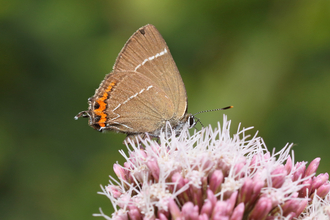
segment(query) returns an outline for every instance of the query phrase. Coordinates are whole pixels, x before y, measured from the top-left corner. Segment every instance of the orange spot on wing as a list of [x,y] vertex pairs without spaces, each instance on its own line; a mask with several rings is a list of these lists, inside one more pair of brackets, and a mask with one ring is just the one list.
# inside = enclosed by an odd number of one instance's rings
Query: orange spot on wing
[[105,101],[108,97],[109,95],[108,93],[112,90],[113,86],[117,83],[114,81],[112,81],[105,91],[104,90],[103,96],[97,99],[96,101],[99,105],[99,108],[95,109],[94,112],[96,115],[101,116],[100,120],[98,122],[101,127],[105,127],[105,125],[107,114],[103,111],[106,110],[106,105]]

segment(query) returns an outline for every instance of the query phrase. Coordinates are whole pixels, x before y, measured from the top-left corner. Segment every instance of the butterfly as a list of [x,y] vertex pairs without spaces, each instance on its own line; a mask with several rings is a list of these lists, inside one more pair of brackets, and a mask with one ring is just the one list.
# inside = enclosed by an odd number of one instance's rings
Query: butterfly
[[167,122],[178,135],[186,124],[190,128],[196,124],[195,116],[187,112],[187,96],[185,86],[165,40],[153,25],[149,24],[140,28],[129,38],[116,59],[113,69],[104,79],[96,90],[94,96],[88,99],[89,107],[87,111],[82,111],[75,116],[75,120],[81,117],[89,117],[89,125],[99,131],[105,131],[109,130],[127,134],[126,140],[133,139],[138,135],[149,135],[152,137],[158,137],[161,131],[165,129]]
[[[149,24],[140,28],[129,38],[116,59],[113,69],[104,79],[96,90],[94,96],[88,99],[89,107],[87,111],[82,111],[75,116],[75,120],[81,117],[89,117],[89,125],[99,131],[113,131],[127,134],[126,141],[132,140],[134,142],[137,136],[145,137],[147,135],[154,137],[159,137],[161,131],[168,130],[168,123],[178,136],[186,124],[190,128],[194,127],[197,121],[194,115],[187,113],[187,96],[185,87],[181,76],[165,41],[157,29],[153,25]],[[232,108],[231,106],[225,108],[203,111],[198,113],[221,110]]]

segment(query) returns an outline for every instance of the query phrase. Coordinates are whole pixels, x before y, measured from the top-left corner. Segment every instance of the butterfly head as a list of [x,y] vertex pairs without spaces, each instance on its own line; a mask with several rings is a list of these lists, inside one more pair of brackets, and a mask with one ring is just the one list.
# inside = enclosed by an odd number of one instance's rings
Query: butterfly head
[[[88,124],[93,128],[96,130],[101,131],[102,131],[102,128],[105,127],[104,123],[100,123],[101,117],[104,112],[97,110],[100,108],[100,104],[97,102],[93,101],[93,99],[92,97],[88,99],[88,101],[89,107],[87,111],[82,111],[80,112],[74,117],[76,120],[80,118],[80,117],[85,118],[89,118]],[[100,114],[95,114],[98,113]]]

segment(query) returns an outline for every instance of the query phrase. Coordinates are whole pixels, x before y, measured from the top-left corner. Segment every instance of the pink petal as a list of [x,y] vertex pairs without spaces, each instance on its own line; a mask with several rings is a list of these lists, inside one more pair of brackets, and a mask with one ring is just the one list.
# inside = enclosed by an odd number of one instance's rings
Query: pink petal
[[272,200],[269,198],[265,197],[261,197],[258,201],[257,203],[253,209],[250,213],[248,219],[251,220],[264,219],[269,213],[272,208]]
[[306,170],[305,164],[307,163],[303,162],[298,162],[297,164],[296,162],[295,168],[294,166],[295,171],[293,175],[292,180],[295,181],[304,176],[305,168]]
[[221,170],[215,170],[212,174],[209,181],[209,189],[213,191],[213,193],[217,194],[220,190],[221,185],[223,181],[223,174]]
[[204,214],[208,216],[209,217],[210,217],[213,209],[213,205],[212,205],[211,201],[207,200],[208,201],[205,201],[203,205],[201,210],[201,214]]
[[273,171],[272,170],[271,176],[272,174],[272,186],[275,188],[280,188],[283,184],[285,182],[285,178],[287,174],[287,172],[284,166],[280,165],[282,166],[280,166]]
[[126,174],[124,169],[118,164],[114,164],[113,167],[113,169],[115,173],[120,180],[126,180],[126,175],[124,174]]
[[329,193],[330,189],[330,183],[325,183],[327,184],[324,184],[317,189],[317,195],[321,198],[323,198]]
[[311,185],[311,193],[312,193],[322,185],[328,181],[329,177],[328,173],[323,173],[325,174],[320,174],[316,177],[313,178],[313,181]]
[[302,184],[306,186],[303,186],[299,191],[299,197],[302,198],[303,198],[310,195],[310,189],[312,181],[312,179],[309,179],[305,180]]
[[233,192],[230,198],[228,198],[230,199],[225,202],[227,202],[227,206],[226,213],[231,214],[233,211],[233,209],[235,206],[238,193],[236,190],[235,192]]
[[234,209],[232,214],[230,220],[242,220],[244,212],[244,203],[240,203],[238,206],[237,205],[235,209]]
[[292,165],[292,160],[290,155],[287,159],[285,166],[285,170],[286,169],[288,174],[291,172],[293,164]]
[[173,199],[172,198],[169,202],[169,210],[173,219],[177,219],[182,217],[181,213],[179,208]]
[[149,160],[147,161],[147,165],[148,167],[151,172],[152,177],[158,182],[159,178],[159,172],[160,172],[158,164],[156,160],[154,159]]
[[135,209],[130,209],[130,211],[128,213],[129,218],[132,220],[142,220],[142,218],[140,210],[137,208],[133,208]]
[[295,212],[296,214],[296,216],[298,216],[304,211],[308,204],[308,198],[306,198],[302,200],[299,204],[299,206]]
[[316,173],[316,171],[319,165],[321,159],[319,158],[315,158],[309,165],[306,170],[305,173],[304,177],[305,176],[306,177]]

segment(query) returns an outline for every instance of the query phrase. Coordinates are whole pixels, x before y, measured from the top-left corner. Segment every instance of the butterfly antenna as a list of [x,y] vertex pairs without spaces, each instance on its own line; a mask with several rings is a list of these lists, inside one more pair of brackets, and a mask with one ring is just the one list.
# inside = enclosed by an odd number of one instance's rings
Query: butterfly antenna
[[[197,125],[198,121],[200,123],[203,128],[204,126],[200,120],[198,120],[200,119],[195,117],[196,123]],[[194,127],[195,127],[195,126],[194,125]]]
[[[226,106],[228,107],[214,109],[210,110],[206,110],[198,112],[192,115],[194,116],[201,113],[210,112],[215,111],[226,110],[234,107],[232,106]],[[199,120],[198,121],[201,123]]]
[[[226,106],[228,107],[221,108],[210,110],[206,110],[198,112],[192,115],[194,116],[201,113],[216,111],[229,109],[234,107],[232,106]],[[195,117],[194,117],[196,121],[196,125],[198,123],[200,123],[203,128],[204,126],[200,120],[199,118]]]

